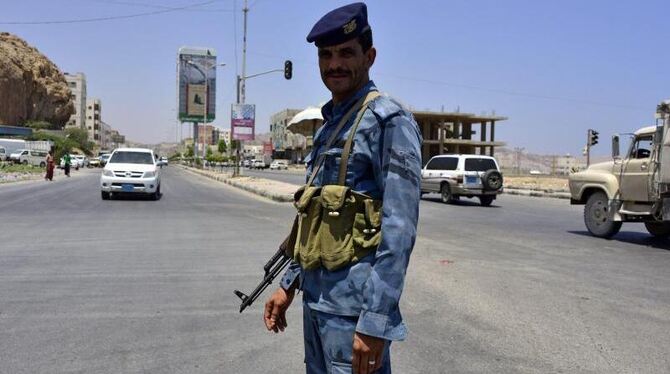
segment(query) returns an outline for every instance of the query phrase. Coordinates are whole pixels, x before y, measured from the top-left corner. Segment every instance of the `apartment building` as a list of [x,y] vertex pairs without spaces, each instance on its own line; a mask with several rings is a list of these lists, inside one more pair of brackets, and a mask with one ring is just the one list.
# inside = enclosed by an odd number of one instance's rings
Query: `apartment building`
[[74,104],[75,110],[66,124],[66,128],[78,128],[85,129],[87,95],[86,84],[86,77],[84,73],[77,73],[73,74],[65,73],[65,78],[69,88],[70,88],[72,95],[72,100]]

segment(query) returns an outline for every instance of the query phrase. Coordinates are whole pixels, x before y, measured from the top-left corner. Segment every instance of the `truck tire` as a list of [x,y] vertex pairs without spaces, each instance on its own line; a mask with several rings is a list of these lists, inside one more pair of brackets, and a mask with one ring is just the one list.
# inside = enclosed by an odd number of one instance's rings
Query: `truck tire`
[[443,183],[440,190],[441,200],[443,203],[448,204],[452,203],[454,200],[450,187],[448,183]]
[[655,237],[662,238],[666,238],[670,236],[670,222],[645,222],[645,226],[648,232]]
[[105,191],[101,191],[101,196],[102,200],[109,200],[110,198],[110,193]]
[[584,218],[585,224],[589,232],[596,237],[605,238],[610,238],[619,232],[622,222],[616,221],[612,221],[608,219],[608,199],[604,192],[598,191],[589,196],[584,211]]
[[503,184],[503,178],[501,173],[498,170],[493,169],[486,171],[482,177],[482,183],[484,190],[490,191],[494,191],[500,189]]
[[490,195],[480,195],[479,198],[481,206],[488,207],[491,205],[494,200],[494,196]]

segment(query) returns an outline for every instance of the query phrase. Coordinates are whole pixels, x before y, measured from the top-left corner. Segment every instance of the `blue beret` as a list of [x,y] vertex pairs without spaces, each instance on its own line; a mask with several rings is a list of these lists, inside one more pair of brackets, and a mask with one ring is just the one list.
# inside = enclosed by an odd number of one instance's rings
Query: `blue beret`
[[367,17],[367,8],[365,4],[360,2],[344,6],[331,11],[322,17],[313,27],[307,37],[309,43],[314,42],[317,47],[321,47],[334,45],[342,43],[357,37],[370,28]]

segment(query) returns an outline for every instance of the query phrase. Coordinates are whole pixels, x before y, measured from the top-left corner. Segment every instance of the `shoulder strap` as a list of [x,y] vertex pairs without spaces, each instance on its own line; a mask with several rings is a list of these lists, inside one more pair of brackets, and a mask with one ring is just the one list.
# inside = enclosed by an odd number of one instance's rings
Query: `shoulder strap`
[[314,179],[320,170],[324,160],[324,152],[328,150],[339,134],[342,129],[351,117],[355,111],[365,104],[367,100],[367,96],[364,96],[352,106],[345,114],[340,121],[337,126],[332,133],[322,151],[317,158],[314,163],[315,167],[313,167],[312,172],[306,186],[311,186]]
[[353,143],[353,140],[359,124],[365,111],[368,107],[369,103],[373,101],[376,98],[380,96],[379,92],[375,91],[370,91],[365,98],[363,105],[359,111],[350,132],[345,144],[341,158],[338,179],[338,185],[344,185],[345,183],[348,164],[348,160],[350,155]]

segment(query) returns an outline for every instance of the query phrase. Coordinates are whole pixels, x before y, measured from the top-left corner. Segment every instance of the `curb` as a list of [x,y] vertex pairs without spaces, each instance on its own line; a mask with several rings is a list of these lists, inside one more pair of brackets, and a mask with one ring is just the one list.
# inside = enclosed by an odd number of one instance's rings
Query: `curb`
[[181,165],[177,165],[185,170],[204,177],[218,181],[243,190],[269,199],[278,202],[293,202],[293,194],[280,194],[260,188],[246,185],[242,183],[234,178],[223,175],[210,174],[209,172]]
[[[177,165],[185,170],[229,185],[243,190],[269,199],[278,202],[293,202],[293,194],[282,195],[268,190],[247,185],[229,176],[212,174],[210,172],[192,168],[182,165]],[[572,198],[569,192],[535,190],[531,189],[509,188],[504,188],[503,193],[511,195],[530,197],[565,199]]]
[[548,192],[537,190],[514,189],[508,188],[504,188],[503,193],[514,195],[530,197],[552,198],[565,199],[570,199],[571,197],[570,193],[566,192]]

